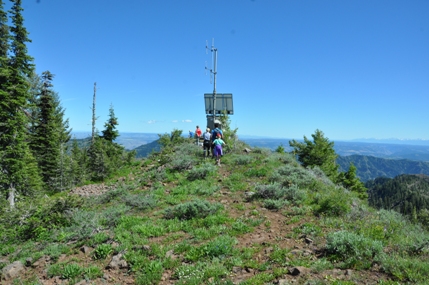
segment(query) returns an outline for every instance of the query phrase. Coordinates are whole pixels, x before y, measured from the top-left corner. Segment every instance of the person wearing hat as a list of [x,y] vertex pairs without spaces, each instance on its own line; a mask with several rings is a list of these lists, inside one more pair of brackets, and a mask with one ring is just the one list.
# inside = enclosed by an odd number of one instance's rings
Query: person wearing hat
[[214,148],[214,154],[216,158],[216,162],[220,167],[220,159],[223,154],[222,146],[227,144],[222,140],[220,132],[219,134],[218,132],[217,137],[213,142]]
[[210,155],[211,143],[211,135],[210,128],[207,128],[205,133],[203,135],[203,142],[204,158],[206,158]]

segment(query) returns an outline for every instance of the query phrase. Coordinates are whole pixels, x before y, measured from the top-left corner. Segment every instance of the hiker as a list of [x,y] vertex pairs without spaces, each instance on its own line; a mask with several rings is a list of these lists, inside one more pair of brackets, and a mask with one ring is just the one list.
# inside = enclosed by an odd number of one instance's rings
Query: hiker
[[213,159],[215,157],[214,146],[213,142],[217,137],[218,134],[220,134],[222,140],[223,138],[223,133],[221,129],[220,130],[219,125],[220,124],[216,123],[214,125],[215,128],[211,131],[212,148],[212,155]]
[[198,125],[196,127],[195,134],[197,138],[197,144],[199,147],[199,140],[202,134],[202,132]]
[[220,165],[220,159],[223,154],[223,151],[222,146],[227,144],[222,140],[221,135],[220,133],[217,133],[217,137],[216,138],[213,142],[214,148],[214,154],[216,158],[216,162],[219,167]]
[[194,134],[190,129],[189,132],[189,138],[193,138]]
[[211,137],[210,128],[207,128],[205,133],[203,135],[203,145],[204,157],[205,159],[210,156],[211,142]]

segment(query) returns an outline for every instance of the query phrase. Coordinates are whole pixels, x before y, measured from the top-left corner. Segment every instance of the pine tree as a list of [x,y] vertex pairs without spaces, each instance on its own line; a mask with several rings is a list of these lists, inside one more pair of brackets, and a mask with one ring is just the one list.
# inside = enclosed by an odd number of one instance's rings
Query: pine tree
[[118,124],[118,120],[115,116],[113,107],[111,104],[109,111],[109,117],[108,121],[104,124],[105,129],[102,132],[102,137],[106,140],[110,142],[113,142],[119,135],[119,133],[117,129],[116,131],[116,127]]
[[346,188],[350,190],[358,193],[360,199],[367,200],[368,196],[367,191],[367,189],[357,176],[356,173],[357,168],[355,167],[353,163],[350,163],[350,165],[348,171],[344,173],[340,173],[338,177],[338,182],[339,182]]
[[338,172],[339,167],[336,163],[336,159],[338,155],[335,153],[334,146],[334,142],[330,142],[329,139],[324,137],[324,133],[317,129],[314,134],[312,134],[313,141],[309,140],[305,135],[304,138],[304,142],[302,143],[295,140],[289,141],[289,145],[294,148],[293,153],[298,156],[298,160],[301,162],[304,167],[311,167],[318,166],[333,182],[337,182]]
[[[33,69],[32,59],[27,53],[26,42],[30,42],[27,36],[28,34],[23,24],[21,0],[10,0],[14,3],[10,11],[12,25],[10,28],[11,33],[10,38],[10,50],[11,56],[8,60],[7,82],[2,85],[0,120],[3,124],[0,127],[0,142],[2,159],[0,169],[0,179],[3,193],[7,192],[10,205],[13,208],[16,192],[26,195],[31,194],[40,189],[41,182],[36,162],[29,148],[28,142],[27,127],[29,121],[27,115],[27,110],[29,95],[29,85],[26,79],[31,73]],[[2,34],[2,38],[6,37]]]

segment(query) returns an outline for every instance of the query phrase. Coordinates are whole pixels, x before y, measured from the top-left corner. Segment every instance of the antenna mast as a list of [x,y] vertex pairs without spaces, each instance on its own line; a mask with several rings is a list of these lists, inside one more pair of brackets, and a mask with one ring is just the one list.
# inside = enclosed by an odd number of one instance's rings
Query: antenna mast
[[[213,69],[210,69],[210,73],[213,74],[213,83],[214,87],[213,92],[213,123],[214,123],[216,115],[215,113],[216,111],[216,85],[217,65],[217,48],[215,48],[214,43],[214,39],[212,39],[212,45],[210,49],[211,53],[212,51]],[[207,40],[206,42],[206,51],[207,53],[208,45]]]

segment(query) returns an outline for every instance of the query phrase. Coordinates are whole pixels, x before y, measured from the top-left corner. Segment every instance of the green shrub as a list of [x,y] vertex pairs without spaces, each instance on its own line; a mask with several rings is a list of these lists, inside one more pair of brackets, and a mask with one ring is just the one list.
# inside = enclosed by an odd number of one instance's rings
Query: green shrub
[[176,218],[182,220],[188,220],[194,218],[203,218],[209,215],[216,213],[220,209],[224,207],[218,203],[212,204],[207,201],[203,200],[195,200],[189,202],[183,203],[170,208],[167,208],[164,213],[164,218],[168,219],[172,219]]
[[143,285],[158,284],[162,277],[162,274],[164,270],[163,266],[161,261],[157,260],[147,262],[145,266],[143,267],[139,273],[136,278],[136,284],[139,285]]
[[187,156],[183,156],[185,157],[175,157],[169,164],[170,168],[173,170],[179,171],[188,170],[192,169],[195,164],[195,159],[191,157]]
[[84,269],[77,264],[75,263],[69,263],[71,264],[66,264],[62,270],[61,277],[63,279],[72,279],[77,277],[81,275],[84,271]]
[[72,212],[72,225],[64,230],[70,233],[67,239],[75,239],[79,240],[89,238],[94,234],[94,230],[100,226],[100,218],[98,214],[94,211],[86,211],[79,209],[77,209]]
[[339,189],[335,189],[328,191],[324,193],[320,193],[315,196],[314,203],[316,204],[315,208],[315,214],[319,215],[322,214],[330,216],[340,216],[345,214],[349,212],[351,208],[350,201],[348,194],[341,188]]
[[113,249],[111,244],[99,244],[96,249],[95,248],[93,255],[95,260],[96,259],[106,259],[112,252],[113,254]]
[[51,265],[50,265],[47,270],[47,275],[50,279],[51,278],[55,276],[61,276],[62,272],[62,268],[60,264],[56,263]]
[[126,194],[128,189],[127,189],[123,187],[120,187],[115,189],[107,191],[97,197],[91,198],[94,199],[95,203],[100,204],[106,204]]
[[84,274],[85,278],[90,280],[94,280],[103,276],[103,272],[99,267],[95,266],[90,266],[84,269]]
[[309,171],[305,169],[300,166],[296,166],[289,164],[279,167],[270,177],[270,181],[280,183],[285,186],[290,186],[294,184],[300,187],[305,187],[309,185],[314,181],[314,177]]
[[385,255],[382,260],[381,265],[383,271],[394,276],[396,280],[403,282],[408,281],[409,282],[421,284],[426,284],[429,273],[429,264],[426,258],[412,257],[408,256],[404,257],[394,254],[392,255]]
[[257,154],[262,154],[264,156],[268,156],[272,154],[272,151],[268,148],[255,147],[254,149],[253,147],[253,152]]
[[109,207],[102,211],[101,215],[98,218],[100,224],[105,226],[112,227],[116,226],[119,222],[122,216],[126,213],[131,209],[130,207],[123,204],[118,204],[120,205],[113,205]]
[[99,232],[101,233],[96,233],[92,238],[92,245],[96,245],[101,244],[105,242],[110,238],[108,234],[105,232]]
[[296,228],[294,230],[295,233],[304,234],[310,236],[317,236],[321,234],[322,233],[322,229],[318,226],[313,223],[305,223]]
[[251,177],[265,177],[268,173],[268,169],[265,168],[253,167],[251,168],[250,168],[244,172],[244,176]]
[[232,158],[232,164],[241,165],[247,165],[251,163],[254,159],[252,156],[246,155],[240,154],[242,155],[234,155]]
[[295,185],[291,185],[290,187],[283,188],[283,195],[284,199],[288,200],[292,202],[296,205],[301,203],[306,197],[306,193],[305,191],[298,188],[299,187]]
[[210,258],[226,256],[232,254],[233,246],[238,242],[235,238],[225,235],[220,235],[213,240],[209,242],[198,247],[193,247],[189,250],[187,252],[185,256],[186,259],[192,261],[197,261],[201,258]]
[[139,194],[131,195],[133,194],[128,194],[124,196],[123,196],[122,200],[124,201],[126,205],[138,210],[142,211],[143,210],[154,208],[156,206],[157,202],[153,195]]
[[188,172],[187,179],[191,181],[197,180],[201,180],[206,178],[210,173],[214,173],[216,171],[216,167],[213,164],[209,163],[204,163],[199,167],[195,167],[193,168]]
[[67,245],[63,244],[55,243],[51,243],[47,245],[47,247],[43,250],[43,254],[48,255],[53,261],[57,261],[60,255],[63,254],[67,254],[70,252],[70,248]]
[[266,209],[273,210],[279,210],[285,206],[288,202],[284,200],[272,199],[266,199],[265,201],[264,199],[263,205]]
[[264,184],[260,184],[255,186],[256,194],[255,196],[260,198],[267,199],[278,199],[282,197],[284,193],[284,190],[282,186],[278,183],[273,183],[271,184],[266,185]]
[[327,238],[326,250],[330,259],[334,261],[341,262],[340,266],[343,268],[367,269],[371,267],[372,263],[380,260],[383,254],[383,246],[380,241],[376,241],[348,231],[337,231],[329,234]]
[[200,195],[204,195],[208,196],[220,190],[220,188],[218,185],[214,185],[209,183],[198,183],[195,188],[190,192],[193,194]]

